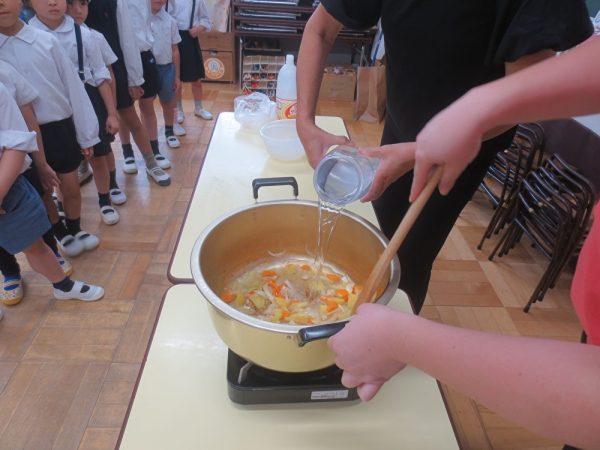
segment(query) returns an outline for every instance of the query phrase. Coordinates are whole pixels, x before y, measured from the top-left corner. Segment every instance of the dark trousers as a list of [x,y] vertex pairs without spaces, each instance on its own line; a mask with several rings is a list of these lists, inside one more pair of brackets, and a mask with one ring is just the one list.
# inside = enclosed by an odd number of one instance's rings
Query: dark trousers
[[[15,276],[20,274],[20,267],[15,256],[7,252],[4,248],[0,247],[0,272],[4,276]],[[23,175],[35,189],[42,198],[44,192],[38,176],[37,171],[32,163],[31,167],[24,172]],[[52,228],[50,228],[42,237],[44,241],[55,253],[58,251],[56,241],[53,234]]]
[[[483,143],[480,153],[459,178],[449,195],[444,197],[436,190],[423,210],[398,251],[400,261],[401,277],[399,288],[406,292],[412,303],[415,313],[419,313],[425,300],[433,263],[461,212],[478,188],[497,152],[509,147],[514,136],[514,128]],[[410,206],[409,197],[414,172],[410,171],[388,187],[382,196],[372,203],[383,232],[390,240]],[[381,144],[386,145],[400,142],[393,133],[387,123],[383,133]]]

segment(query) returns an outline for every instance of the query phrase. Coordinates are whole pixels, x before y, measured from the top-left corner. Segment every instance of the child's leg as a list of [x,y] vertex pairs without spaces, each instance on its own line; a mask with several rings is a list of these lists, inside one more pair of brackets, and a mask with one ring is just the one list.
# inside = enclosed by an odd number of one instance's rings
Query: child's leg
[[55,289],[55,297],[61,299],[79,299],[88,301],[99,300],[104,294],[104,290],[96,286],[86,285],[80,282],[75,282],[65,275],[58,261],[50,248],[40,238],[22,252],[25,254],[32,269],[46,277],[53,285]]
[[142,114],[142,120],[148,132],[150,140],[151,147],[157,163],[161,169],[167,169],[171,167],[170,161],[164,156],[160,152],[158,140],[158,131],[156,115],[154,108],[154,98],[148,98],[146,99],[140,99],[139,102],[140,110]]
[[115,209],[112,206],[109,192],[110,190],[110,176],[106,156],[95,157],[91,155],[88,159],[90,164],[92,167],[95,174],[94,180],[97,188],[99,199],[99,204],[102,218],[105,224],[110,225],[116,224],[119,220],[119,216]]
[[191,83],[192,87],[192,91],[194,100],[194,114],[206,120],[210,120],[214,118],[211,113],[203,108],[202,101],[202,94],[203,96],[202,88],[202,84],[200,78],[196,81]]
[[22,299],[24,295],[20,267],[15,256],[9,253],[4,248],[0,247],[0,271],[4,278],[0,291],[0,298],[4,304],[10,306],[18,304]]
[[122,204],[126,202],[127,198],[125,194],[121,189],[118,184],[116,178],[116,163],[113,151],[111,151],[106,157],[107,164],[109,172],[109,178],[110,196],[112,203],[118,205]]
[[151,142],[156,141],[158,134],[156,114],[154,108],[154,98],[141,98],[139,101],[139,105],[140,109],[142,122],[148,133],[149,138]]
[[66,217],[66,227],[70,235],[74,236],[77,240],[81,242],[86,250],[91,250],[96,248],[99,244],[98,238],[82,230],[80,225],[81,203],[81,193],[78,181],[77,170],[66,174],[58,174],[61,184],[61,190],[63,194],[64,200],[63,204]]
[[53,284],[62,281],[66,277],[60,265],[51,249],[45,244],[42,238],[39,238],[36,242],[22,252],[25,254],[32,269],[46,277]]
[[180,141],[175,137],[174,130],[174,126],[176,106],[176,101],[174,97],[171,101],[166,101],[160,100],[161,105],[163,110],[163,114],[165,125],[165,135],[168,146],[172,148],[176,148],[180,147]]

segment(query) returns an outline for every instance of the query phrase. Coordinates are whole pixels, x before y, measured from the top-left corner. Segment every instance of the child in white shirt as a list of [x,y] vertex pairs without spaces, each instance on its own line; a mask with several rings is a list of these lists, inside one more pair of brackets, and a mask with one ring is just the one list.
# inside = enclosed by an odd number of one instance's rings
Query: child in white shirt
[[109,71],[105,65],[95,39],[87,28],[81,28],[70,16],[65,15],[67,8],[66,0],[28,0],[37,15],[29,20],[29,25],[53,35],[57,38],[67,53],[75,69],[79,71],[79,75],[84,84],[85,89],[94,109],[98,121],[100,142],[93,147],[93,154],[87,157],[96,175],[94,179],[98,193],[101,216],[105,224],[114,226],[119,220],[119,216],[111,203],[110,194],[109,169],[106,157],[111,153],[111,144],[114,135],[118,130],[118,122],[116,109],[110,85],[111,76]]
[[[146,129],[142,124],[133,106],[135,101],[139,100],[144,93],[142,87],[145,83],[140,49],[129,12],[124,0],[94,0],[89,4],[89,14],[85,22],[89,27],[103,34],[118,59],[112,66],[115,78],[117,105],[120,122],[120,135],[129,139],[130,132],[145,160],[147,174],[158,184],[162,186],[169,186],[172,180],[159,166],[154,155]],[[127,141],[123,145],[124,163],[122,167],[123,172],[130,174],[138,172],[131,143]]]
[[[90,28],[84,23],[88,15],[88,0],[67,0],[67,14],[72,17],[75,23],[86,28],[91,32],[97,43],[104,62],[110,73],[111,77],[110,87],[114,104],[117,105],[117,86],[114,73],[111,66],[119,60],[113,51],[103,35],[99,32]],[[116,178],[116,162],[112,147],[110,152],[106,157],[109,172],[110,198],[113,204],[119,205],[125,203],[127,199],[125,194],[118,184]],[[92,172],[86,159],[84,159],[78,169],[78,178],[80,184],[92,176]]]
[[[166,7],[167,11],[176,19],[182,41],[178,44],[181,58],[181,82],[191,82],[194,101],[194,114],[206,120],[211,120],[213,115],[202,107],[202,89],[201,78],[205,77],[204,65],[199,40],[199,34],[211,31],[211,27],[209,14],[204,0],[170,0]],[[184,119],[181,98],[181,88],[177,93],[177,123],[183,123]]]
[[98,238],[82,230],[80,225],[81,195],[77,178],[77,168],[82,158],[82,153],[86,155],[91,154],[93,146],[100,142],[98,135],[98,122],[90,101],[72,64],[58,40],[50,34],[26,25],[18,18],[19,10],[19,0],[3,0],[4,7],[7,12],[0,16],[0,59],[9,63],[40,93],[39,97],[32,104],[40,129],[48,164],[58,174],[64,199],[66,219],[66,228],[58,216],[50,216],[55,235],[63,251],[70,256],[79,255],[82,251],[96,248],[99,244]]
[[[99,300],[104,294],[104,290],[99,287],[72,281],[63,271],[54,254],[41,237],[50,227],[42,201],[29,182],[21,175],[28,167],[31,161],[27,153],[37,150],[36,133],[29,131],[17,106],[4,85],[0,85],[0,109],[3,113],[0,117],[0,245],[13,255],[20,252],[24,252],[31,267],[51,281],[54,287],[54,296],[58,299],[78,299],[88,301]],[[18,15],[19,10],[17,1],[9,6],[10,10]],[[3,26],[4,18],[0,14],[0,27]]]
[[[36,133],[39,151],[32,151],[29,156],[33,159],[32,165],[23,172],[23,176],[36,190],[41,199],[44,195],[44,189],[52,189],[60,183],[56,174],[49,166],[46,161],[35,115],[30,103],[37,98],[39,94],[14,68],[7,63],[0,60],[0,82],[7,90],[18,106],[29,130]],[[4,277],[4,282],[0,291],[0,298],[5,305],[14,305],[20,302],[24,296],[23,285],[20,267],[15,256],[0,246],[0,272]],[[66,275],[71,275],[73,266],[58,253],[57,245],[51,227],[41,236],[44,241],[52,250]],[[56,209],[54,203],[50,202],[50,207]]]
[[[156,58],[152,51],[154,40],[151,28],[151,21],[150,0],[125,0],[131,16],[141,57],[143,68],[144,83],[141,87],[145,91],[139,100],[139,106],[142,117],[142,121],[147,131],[153,153],[160,168],[167,169],[171,167],[170,161],[160,153],[158,141],[158,134],[156,114],[154,107],[154,99],[162,87],[161,78],[157,68]],[[123,146],[124,156],[126,157],[124,166],[134,163],[133,152],[129,150],[130,138],[128,130],[123,127],[120,136]]]
[[152,50],[155,56],[158,70],[161,76],[162,88],[158,95],[163,111],[166,141],[169,147],[176,148],[180,147],[180,143],[174,134],[174,111],[176,106],[175,95],[181,84],[180,77],[180,60],[178,44],[181,40],[176,21],[164,9],[167,0],[151,0],[151,9],[152,15],[151,20],[154,42]]

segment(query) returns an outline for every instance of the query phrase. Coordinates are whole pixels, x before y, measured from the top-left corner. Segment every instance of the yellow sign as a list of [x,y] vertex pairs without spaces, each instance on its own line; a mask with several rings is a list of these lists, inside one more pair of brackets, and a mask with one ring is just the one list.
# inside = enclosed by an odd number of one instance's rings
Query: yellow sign
[[209,58],[204,62],[206,77],[213,79],[217,79],[221,78],[224,74],[225,70],[225,66],[221,60],[214,58]]

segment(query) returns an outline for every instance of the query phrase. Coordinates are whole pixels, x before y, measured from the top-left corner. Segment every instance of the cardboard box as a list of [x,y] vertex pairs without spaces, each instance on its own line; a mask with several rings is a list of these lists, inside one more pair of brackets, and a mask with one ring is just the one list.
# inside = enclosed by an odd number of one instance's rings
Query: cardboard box
[[213,51],[202,51],[206,76],[202,81],[235,82],[235,70],[233,52]]
[[[356,81],[356,73],[354,69],[351,65],[339,65],[334,67],[327,67],[325,70],[320,88],[319,99],[327,100],[350,101],[354,101],[355,97]],[[335,71],[344,73],[342,74],[338,74],[334,73],[334,69],[339,69]]]
[[213,51],[230,52],[234,52],[234,33],[210,32],[208,33],[200,33],[199,38],[200,46],[203,51]]

